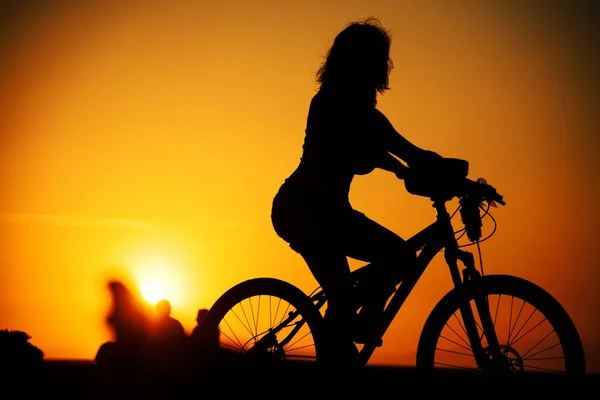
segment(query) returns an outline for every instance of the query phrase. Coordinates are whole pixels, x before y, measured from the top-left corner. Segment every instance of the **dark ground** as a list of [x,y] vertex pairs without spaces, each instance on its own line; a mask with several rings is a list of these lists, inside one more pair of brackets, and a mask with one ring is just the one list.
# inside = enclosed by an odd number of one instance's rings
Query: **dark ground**
[[478,399],[550,398],[569,396],[568,400],[583,398],[598,398],[600,386],[600,375],[591,375],[575,379],[537,375],[514,377],[486,377],[465,373],[443,373],[425,376],[409,367],[369,367],[359,370],[331,370],[319,369],[313,366],[297,365],[275,369],[271,368],[210,366],[182,369],[142,370],[131,368],[119,370],[105,370],[91,362],[63,361],[46,361],[43,369],[31,377],[16,371],[2,373],[2,391],[11,395],[5,397],[0,393],[1,398],[142,399],[207,399],[237,396],[248,398],[353,398],[423,398],[446,395]]

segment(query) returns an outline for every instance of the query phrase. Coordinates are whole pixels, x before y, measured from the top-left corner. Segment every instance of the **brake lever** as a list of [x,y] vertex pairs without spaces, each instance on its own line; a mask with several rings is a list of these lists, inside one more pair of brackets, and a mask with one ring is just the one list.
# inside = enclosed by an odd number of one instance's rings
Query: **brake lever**
[[504,206],[506,204],[503,200],[503,196],[497,193],[496,189],[492,186],[488,184],[486,180],[483,178],[479,178],[478,177],[477,182],[484,185],[488,188],[490,192],[493,192],[493,195],[488,198],[487,197],[489,196],[486,196],[486,200],[490,207],[496,208],[498,207],[496,203],[498,203]]

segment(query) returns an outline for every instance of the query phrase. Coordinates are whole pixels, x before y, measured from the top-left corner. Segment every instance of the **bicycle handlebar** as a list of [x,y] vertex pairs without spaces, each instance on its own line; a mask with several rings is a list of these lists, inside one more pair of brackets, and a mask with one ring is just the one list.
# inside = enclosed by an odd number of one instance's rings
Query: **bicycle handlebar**
[[502,205],[506,205],[502,195],[498,193],[496,189],[492,186],[488,184],[485,180],[481,178],[476,181],[466,178],[465,177],[462,184],[463,188],[459,193],[455,194],[460,197],[469,195],[470,196],[475,196],[479,197],[483,200],[490,202],[492,201],[498,203]]
[[481,178],[475,181],[466,177],[468,173],[468,162],[464,160],[449,158],[443,158],[438,165],[433,167],[429,166],[425,168],[407,168],[400,174],[396,174],[399,178],[404,180],[405,186],[409,193],[421,196],[428,197],[433,200],[450,200],[455,197],[475,197],[483,201],[498,203],[502,205],[506,204],[501,194],[499,194],[495,188],[487,183],[485,179]]

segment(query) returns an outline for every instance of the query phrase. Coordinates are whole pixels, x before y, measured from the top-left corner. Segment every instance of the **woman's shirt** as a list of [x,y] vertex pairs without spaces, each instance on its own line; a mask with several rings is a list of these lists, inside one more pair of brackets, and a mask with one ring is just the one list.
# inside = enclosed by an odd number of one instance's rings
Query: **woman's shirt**
[[340,95],[318,92],[311,101],[306,126],[302,157],[297,168],[284,184],[282,188],[287,197],[293,197],[304,207],[316,207],[321,209],[350,208],[349,197],[350,186],[354,175],[370,173],[376,166],[377,155],[386,151],[384,136],[381,126],[382,119],[387,120],[372,104],[356,102]]

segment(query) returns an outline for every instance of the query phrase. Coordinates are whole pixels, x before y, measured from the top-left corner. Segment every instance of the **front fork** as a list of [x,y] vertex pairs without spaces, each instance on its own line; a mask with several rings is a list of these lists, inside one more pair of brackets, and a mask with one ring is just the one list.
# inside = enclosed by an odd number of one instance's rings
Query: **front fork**
[[[449,266],[455,287],[463,298],[461,302],[460,310],[463,320],[465,329],[477,364],[479,368],[487,369],[497,367],[502,367],[506,360],[501,351],[500,346],[489,307],[487,296],[476,294],[473,298],[481,326],[478,325],[472,308],[470,304],[470,295],[465,289],[465,283],[475,281],[482,276],[475,267],[474,257],[472,253],[455,248],[451,250],[447,248],[444,255],[445,259]],[[462,276],[460,275],[457,260],[462,262],[465,267],[462,271]],[[487,352],[482,345],[482,339],[485,335],[488,345]],[[479,333],[482,329],[481,337]]]

